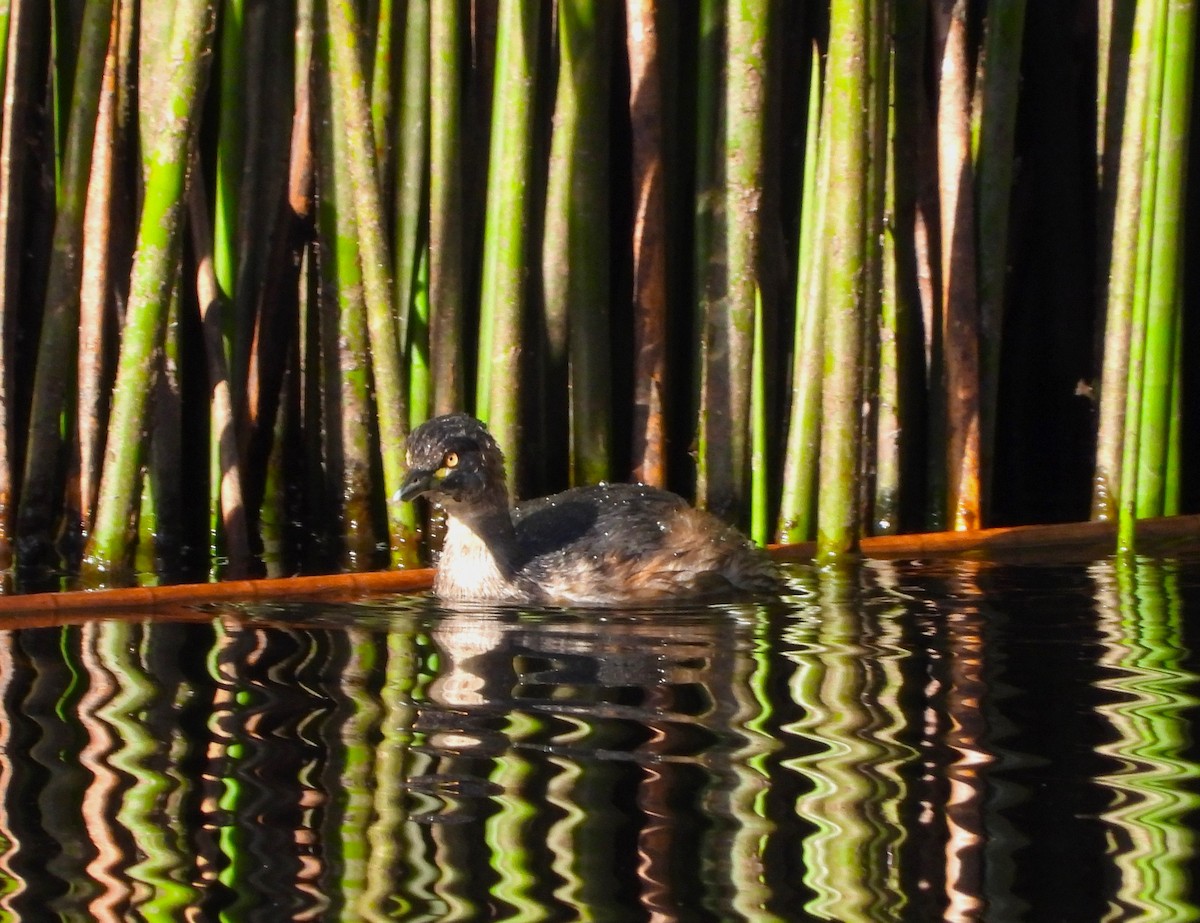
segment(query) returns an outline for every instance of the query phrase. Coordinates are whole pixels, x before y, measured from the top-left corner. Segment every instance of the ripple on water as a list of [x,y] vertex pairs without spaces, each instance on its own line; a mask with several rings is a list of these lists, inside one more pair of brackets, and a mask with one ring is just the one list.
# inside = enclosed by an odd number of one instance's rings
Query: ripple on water
[[641,919],[651,913],[681,919],[1184,919],[1198,916],[1195,864],[1198,566],[1196,560],[1001,565],[963,560],[868,562],[849,578],[789,564],[789,593],[779,600],[602,610],[489,606],[447,608],[426,596],[339,603],[276,603],[106,617],[63,626],[13,621],[0,631],[0,881],[0,916],[32,920],[47,912],[79,919],[169,916],[186,907],[207,919],[237,905],[287,907],[295,916],[404,914],[405,918]]

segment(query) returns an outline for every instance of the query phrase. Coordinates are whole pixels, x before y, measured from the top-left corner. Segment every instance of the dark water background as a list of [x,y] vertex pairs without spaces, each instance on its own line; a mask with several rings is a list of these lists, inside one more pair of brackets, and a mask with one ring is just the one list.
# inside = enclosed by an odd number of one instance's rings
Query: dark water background
[[970,920],[1188,920],[1200,915],[1195,842],[1200,766],[1196,743],[1200,559],[1069,564],[873,563],[847,581],[795,568],[795,595],[778,603],[634,611],[443,610],[424,599],[181,610],[69,622],[12,618],[0,630],[0,921],[85,920]]

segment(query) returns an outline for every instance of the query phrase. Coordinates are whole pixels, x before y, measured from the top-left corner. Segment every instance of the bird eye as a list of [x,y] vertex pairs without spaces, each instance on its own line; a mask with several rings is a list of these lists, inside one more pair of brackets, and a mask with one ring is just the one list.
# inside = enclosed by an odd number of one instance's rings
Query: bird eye
[[445,455],[443,462],[445,468],[452,468],[456,467],[459,461],[459,457],[457,453],[453,452],[450,452]]

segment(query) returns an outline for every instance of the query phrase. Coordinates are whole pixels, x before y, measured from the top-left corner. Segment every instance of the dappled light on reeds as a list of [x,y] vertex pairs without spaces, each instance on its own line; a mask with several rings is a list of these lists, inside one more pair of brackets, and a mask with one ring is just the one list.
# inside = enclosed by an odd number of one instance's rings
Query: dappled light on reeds
[[[1134,519],[1180,513],[1184,319],[1185,311],[1184,215],[1196,37],[1195,4],[1138,3],[1135,16],[1114,19],[1114,29],[1097,50],[1108,62],[1110,82],[1117,67],[1127,71],[1120,143],[1114,150],[1104,149],[1102,165],[1116,168],[1103,175],[1111,246],[1106,284],[1104,360],[1092,515],[1119,520],[1119,546],[1126,551],[1134,550]],[[1097,129],[1105,143],[1116,131],[1104,121],[1123,111],[1110,100]]]
[[1194,273],[1186,261],[1196,28],[1193,2],[1105,4],[1083,16],[1047,4],[836,0],[824,6],[748,0],[663,3],[301,0],[278,10],[261,0],[154,4],[132,0],[79,0],[63,8],[23,2],[5,6],[0,131],[0,565],[16,564],[16,587],[52,587],[83,572],[90,586],[416,566],[437,549],[427,510],[399,501],[406,433],[432,414],[463,410],[484,418],[509,456],[509,484],[520,498],[578,483],[633,479],[669,486],[749,531],[756,541],[815,542],[821,562],[851,561],[869,535],[1088,518],[1119,519],[1126,549],[1135,519],[1193,511],[1200,493],[1186,411],[1194,402]]

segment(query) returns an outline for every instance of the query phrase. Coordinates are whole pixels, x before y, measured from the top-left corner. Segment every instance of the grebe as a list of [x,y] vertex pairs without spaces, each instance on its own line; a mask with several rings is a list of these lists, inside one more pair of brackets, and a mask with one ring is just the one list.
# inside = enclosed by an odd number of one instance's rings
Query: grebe
[[408,501],[424,494],[447,512],[445,539],[435,575],[434,593],[443,600],[532,604],[606,606],[703,597],[727,597],[756,593],[779,593],[785,586],[773,561],[741,533],[709,512],[698,510],[674,493],[640,484],[605,484],[573,488],[555,495],[510,505],[503,453],[483,424],[470,415],[459,413],[435,417],[412,430],[406,445],[407,474],[399,496]]

